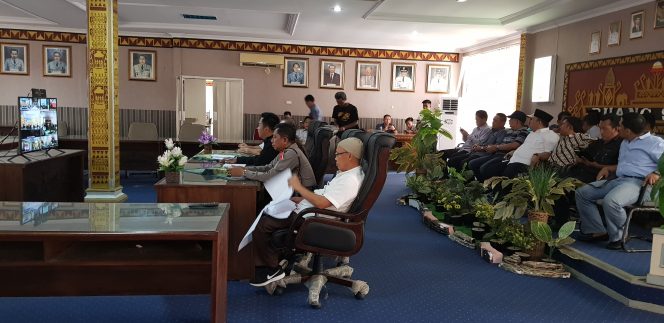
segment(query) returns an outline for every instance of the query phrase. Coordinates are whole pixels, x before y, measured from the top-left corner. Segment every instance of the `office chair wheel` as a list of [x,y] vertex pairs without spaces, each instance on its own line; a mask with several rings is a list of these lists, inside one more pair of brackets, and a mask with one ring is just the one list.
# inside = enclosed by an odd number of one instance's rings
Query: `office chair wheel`
[[278,288],[277,286],[273,293],[274,296],[280,296],[284,293],[285,289],[285,288],[279,286]]
[[366,294],[361,293],[363,292],[358,292],[354,295],[355,297],[355,298],[359,300],[363,300],[365,298]]

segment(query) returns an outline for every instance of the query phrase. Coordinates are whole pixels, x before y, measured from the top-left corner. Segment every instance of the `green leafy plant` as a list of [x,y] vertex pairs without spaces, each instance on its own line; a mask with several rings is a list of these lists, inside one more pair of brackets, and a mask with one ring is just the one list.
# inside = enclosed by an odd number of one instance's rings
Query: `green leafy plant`
[[556,200],[564,196],[583,184],[578,180],[570,177],[561,180],[557,175],[555,170],[546,166],[537,166],[530,169],[526,176],[522,176],[511,179],[504,177],[494,177],[485,181],[484,187],[494,189],[499,186],[504,189],[509,188],[510,192],[504,195],[501,201],[496,204],[496,217],[501,219],[510,218],[520,218],[530,206],[530,211],[553,214],[553,206]]
[[[661,214],[664,218],[664,198],[661,198],[662,195],[664,195],[664,181],[661,177],[653,186],[651,193],[651,198],[656,204],[660,212],[660,216]],[[658,161],[657,169],[661,175],[664,170],[664,155],[662,155]],[[661,227],[664,228],[664,225]]]
[[496,221],[494,220],[495,212],[494,206],[486,200],[480,199],[473,202],[473,208],[475,211],[475,216],[478,221],[485,223],[491,227],[494,227]]
[[557,238],[553,238],[552,230],[548,224],[543,222],[535,221],[531,223],[531,231],[535,238],[545,243],[549,246],[549,253],[548,257],[551,259],[556,248],[558,248],[561,246],[572,244],[575,240],[569,236],[573,232],[576,225],[576,221],[570,221],[564,224],[559,230]]
[[436,173],[429,178],[438,178],[442,177],[446,164],[442,158],[442,154],[436,152],[436,145],[439,134],[452,139],[452,135],[442,127],[442,112],[438,109],[431,110],[423,109],[420,113],[420,121],[417,132],[410,143],[406,143],[401,147],[392,149],[390,156],[390,160],[394,161],[398,166],[397,172],[429,172]]
[[420,199],[427,197],[433,192],[432,185],[431,181],[422,175],[414,175],[410,176],[406,176],[406,186],[416,193]]
[[530,233],[525,231],[523,225],[516,221],[512,220],[507,220],[505,221],[501,221],[500,226],[496,230],[496,235],[501,238],[509,242],[514,246],[524,250],[530,249],[534,244],[534,238]]

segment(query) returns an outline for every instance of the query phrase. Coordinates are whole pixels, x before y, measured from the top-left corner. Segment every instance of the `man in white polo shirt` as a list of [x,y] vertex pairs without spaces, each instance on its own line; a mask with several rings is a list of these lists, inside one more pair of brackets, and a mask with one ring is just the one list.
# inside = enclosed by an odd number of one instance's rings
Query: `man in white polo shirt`
[[553,116],[537,108],[532,115],[528,115],[530,120],[529,125],[532,131],[526,138],[522,145],[516,149],[502,175],[511,178],[517,177],[521,173],[527,172],[534,155],[541,153],[553,151],[557,144],[560,136],[548,128],[549,123],[553,118]]
[[361,162],[363,151],[363,142],[357,138],[348,138],[341,141],[337,144],[335,156],[336,164],[339,171],[336,175],[324,188],[310,191],[302,184],[297,176],[293,176],[289,181],[290,186],[302,196],[291,198],[298,205],[289,218],[285,219],[277,219],[265,214],[261,218],[252,234],[255,269],[255,278],[251,281],[252,286],[261,287],[285,277],[285,273],[279,265],[279,251],[275,250],[270,242],[271,236],[274,231],[290,227],[295,220],[295,226],[299,228],[305,217],[316,216],[315,214],[308,214],[300,217],[296,214],[305,209],[313,207],[341,212],[347,212],[357,195],[364,178],[361,166]]

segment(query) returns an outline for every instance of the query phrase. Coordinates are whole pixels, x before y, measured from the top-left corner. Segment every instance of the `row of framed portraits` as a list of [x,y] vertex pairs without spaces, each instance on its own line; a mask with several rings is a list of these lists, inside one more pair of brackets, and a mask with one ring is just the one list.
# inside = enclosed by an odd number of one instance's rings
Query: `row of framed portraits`
[[[345,60],[321,59],[319,67],[319,88],[343,89],[345,85]],[[285,67],[283,73],[283,86],[290,87],[309,87],[309,58],[286,57],[284,63]],[[379,91],[381,80],[381,62],[377,61],[356,61],[355,90],[368,90]],[[394,62],[391,67],[391,91],[398,91],[411,92],[415,91],[416,77],[416,63]],[[433,93],[449,93],[451,65],[444,65],[427,64],[426,92]]]
[[[42,70],[44,76],[53,77],[71,77],[72,73],[72,47],[59,45],[42,45]],[[29,44],[11,43],[0,43],[0,55],[2,62],[1,74],[26,75],[30,75],[29,52]],[[156,81],[156,61],[157,63],[156,51],[145,51],[129,50],[129,80]]]
[[[631,14],[629,28],[629,40],[634,39],[643,38],[645,29],[645,11],[641,10]],[[622,21],[618,20],[609,24],[607,39],[607,46],[619,46],[620,44],[622,31]],[[653,29],[664,28],[664,0],[657,0],[655,5],[654,24]],[[600,54],[602,33],[601,31],[596,31],[591,33],[589,49],[589,54]]]

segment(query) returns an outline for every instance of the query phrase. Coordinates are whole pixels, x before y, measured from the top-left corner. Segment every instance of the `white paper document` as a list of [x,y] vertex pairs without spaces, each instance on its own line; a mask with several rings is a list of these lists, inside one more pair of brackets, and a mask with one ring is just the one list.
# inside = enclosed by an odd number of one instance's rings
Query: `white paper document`
[[222,168],[228,169],[236,167],[246,167],[246,164],[223,164]]
[[295,203],[289,199],[293,194],[293,189],[288,184],[288,180],[291,178],[292,174],[290,169],[286,169],[264,183],[264,186],[272,198],[272,202],[271,202],[263,208],[243,238],[238,248],[238,251],[245,247],[248,243],[252,241],[252,234],[260,219],[263,214],[266,213],[275,218],[280,219],[287,219],[296,207],[296,203]]
[[233,155],[227,155],[217,154],[213,154],[209,157],[212,159],[217,160],[229,159],[233,159],[236,157]]

